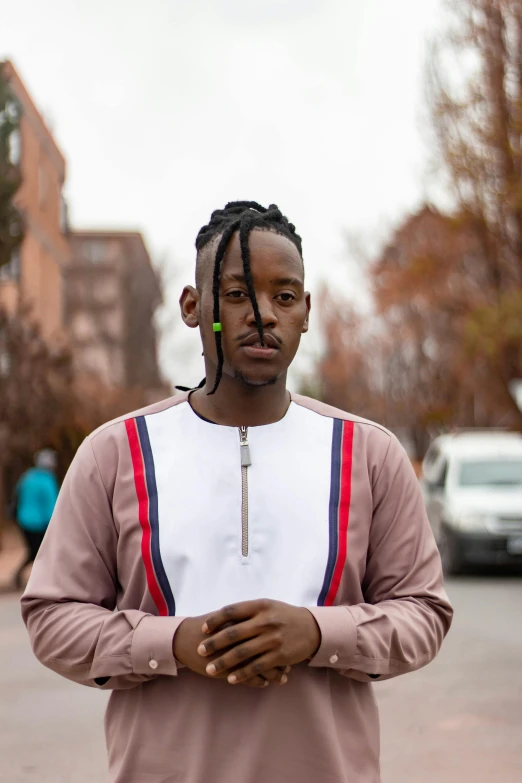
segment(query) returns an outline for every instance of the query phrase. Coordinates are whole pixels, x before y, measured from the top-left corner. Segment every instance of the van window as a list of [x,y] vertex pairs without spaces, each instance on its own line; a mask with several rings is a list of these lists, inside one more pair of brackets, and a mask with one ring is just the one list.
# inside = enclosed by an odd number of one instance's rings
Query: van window
[[510,459],[497,459],[499,460],[467,461],[462,463],[460,467],[459,480],[459,485],[464,487],[481,486],[509,486],[518,487],[522,486],[522,460]]
[[425,463],[428,467],[432,465],[436,462],[440,455],[440,447],[434,444],[429,447],[427,452],[425,456]]
[[438,479],[434,482],[434,486],[441,489],[445,487],[446,480],[448,469],[448,462],[445,458],[440,466],[439,471]]

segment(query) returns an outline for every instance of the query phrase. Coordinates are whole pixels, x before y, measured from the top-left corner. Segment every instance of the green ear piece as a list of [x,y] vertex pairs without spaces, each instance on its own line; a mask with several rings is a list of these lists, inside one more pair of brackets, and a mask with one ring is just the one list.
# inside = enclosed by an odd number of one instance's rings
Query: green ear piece
[[220,323],[213,323],[213,331],[216,332],[221,332],[222,330],[222,324]]

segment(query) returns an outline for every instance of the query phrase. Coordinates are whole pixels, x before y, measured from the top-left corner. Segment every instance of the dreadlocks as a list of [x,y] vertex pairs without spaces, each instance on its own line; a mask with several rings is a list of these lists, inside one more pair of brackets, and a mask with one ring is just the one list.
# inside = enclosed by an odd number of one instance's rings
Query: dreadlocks
[[224,208],[213,212],[209,223],[201,228],[196,239],[196,248],[198,253],[213,240],[220,237],[215,256],[213,274],[213,318],[218,364],[213,389],[209,394],[215,394],[222,377],[224,359],[220,318],[220,299],[219,295],[221,267],[228,245],[235,232],[239,230],[239,236],[245,281],[253,309],[256,324],[262,346],[264,346],[264,329],[256,297],[250,263],[249,234],[253,229],[270,231],[282,235],[292,242],[302,257],[302,248],[301,239],[296,232],[295,227],[281,212],[277,206],[273,204],[266,208],[253,201],[238,201],[228,203]]

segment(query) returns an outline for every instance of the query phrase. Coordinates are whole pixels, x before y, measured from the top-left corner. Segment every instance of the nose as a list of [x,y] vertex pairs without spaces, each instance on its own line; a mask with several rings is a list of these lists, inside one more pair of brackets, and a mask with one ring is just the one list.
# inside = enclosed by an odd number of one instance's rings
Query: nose
[[[276,328],[278,321],[275,310],[273,297],[269,295],[258,295],[256,291],[256,298],[262,322],[264,328]],[[247,321],[248,326],[256,328],[256,322],[253,307],[249,309]]]

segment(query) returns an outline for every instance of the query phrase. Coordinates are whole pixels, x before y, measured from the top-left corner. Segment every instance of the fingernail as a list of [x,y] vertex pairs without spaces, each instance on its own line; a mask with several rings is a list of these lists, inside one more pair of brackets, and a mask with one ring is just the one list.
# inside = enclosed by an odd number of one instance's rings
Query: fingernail
[[229,683],[233,684],[237,682],[237,676],[233,674],[231,674],[230,676],[229,674],[228,681]]
[[209,633],[209,629],[207,623],[204,623],[202,627],[202,632],[205,633]]
[[288,680],[288,678],[285,673],[285,675],[282,676],[281,680],[281,684],[285,684]]
[[203,656],[206,655],[207,651],[205,646],[206,645],[202,644],[198,647],[198,653]]
[[214,664],[209,664],[206,668],[206,670],[207,674],[212,675],[214,675],[216,672],[216,668]]
[[265,680],[263,687],[265,688],[270,684],[268,680],[266,682]]

